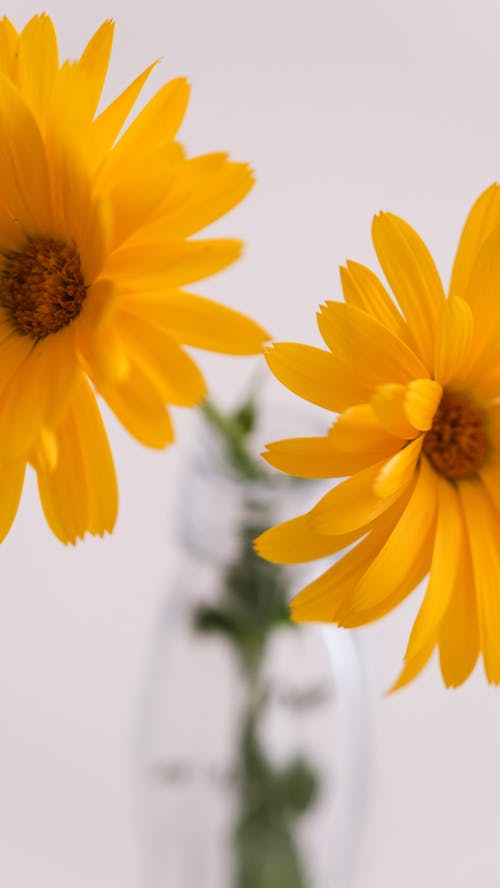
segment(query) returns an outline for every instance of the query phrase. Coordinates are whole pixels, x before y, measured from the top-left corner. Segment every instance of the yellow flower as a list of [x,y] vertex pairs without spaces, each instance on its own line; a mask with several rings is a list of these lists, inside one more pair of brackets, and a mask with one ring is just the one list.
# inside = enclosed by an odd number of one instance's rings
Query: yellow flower
[[61,540],[73,542],[87,531],[100,534],[113,529],[117,507],[117,490],[112,458],[94,392],[98,392],[130,433],[149,447],[162,448],[173,439],[172,427],[166,404],[192,406],[204,399],[205,385],[201,373],[181,345],[237,354],[261,352],[266,331],[242,315],[181,288],[218,271],[239,257],[241,242],[227,239],[191,239],[193,235],[236,205],[253,185],[248,165],[230,162],[222,152],[188,159],[175,137],[188,103],[188,85],[182,78],[165,84],[127,127],[126,121],[154,65],[150,66],[104,110],[97,111],[107,71],[113,36],[113,23],[107,20],[92,38],[78,61],[59,64],[55,30],[48,15],[35,16],[19,35],[8,19],[0,20],[0,404],[0,539],[7,534],[17,509],[27,462],[36,469],[42,505],[50,527]]
[[302,477],[348,477],[328,492],[310,512],[267,531],[256,542],[258,552],[266,558],[284,563],[313,560],[350,547],[326,572],[300,592],[291,605],[294,620],[321,620],[352,628],[380,618],[399,603],[429,574],[428,584],[406,650],[404,667],[395,688],[415,678],[437,646],[445,685],[459,686],[470,674],[481,652],[488,681],[500,684],[500,187],[494,184],[477,200],[466,222],[455,261],[448,299],[427,248],[408,223],[387,212],[375,217],[372,236],[377,256],[397,301],[399,309],[377,277],[366,267],[350,262],[340,271],[345,303],[327,302],[318,315],[319,329],[329,350],[289,343],[278,343],[268,354],[269,367],[281,382],[304,399],[340,414],[325,437],[287,439],[269,445],[267,460],[280,470]]

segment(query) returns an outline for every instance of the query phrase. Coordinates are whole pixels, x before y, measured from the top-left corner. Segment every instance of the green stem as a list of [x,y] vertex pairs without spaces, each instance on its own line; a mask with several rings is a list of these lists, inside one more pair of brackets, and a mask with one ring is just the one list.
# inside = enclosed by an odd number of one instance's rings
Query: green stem
[[235,414],[223,415],[210,399],[206,399],[200,407],[209,424],[219,432],[224,443],[230,465],[240,473],[245,478],[253,479],[268,478],[269,474],[257,459],[253,456],[248,447],[248,438],[254,428],[254,405],[252,400],[248,401]]
[[[262,667],[271,633],[279,625],[288,624],[291,632],[296,628],[289,620],[286,584],[281,566],[263,561],[253,552],[252,541],[263,528],[256,525],[267,516],[239,527],[239,552],[226,571],[219,601],[214,605],[200,607],[195,616],[195,624],[200,631],[221,633],[232,644],[239,657],[247,688],[247,700],[240,733],[239,772],[240,807],[238,823],[235,830],[236,866],[235,888],[305,888],[305,879],[294,835],[295,821],[312,803],[317,787],[316,774],[302,758],[297,757],[282,768],[276,768],[268,758],[260,742],[259,733],[264,707],[269,703],[262,676]],[[205,400],[202,410],[210,426],[217,431],[223,442],[228,462],[243,482],[250,480],[272,483],[272,476],[253,456],[247,446],[257,418],[254,399],[249,399],[238,411],[224,416],[211,401]]]

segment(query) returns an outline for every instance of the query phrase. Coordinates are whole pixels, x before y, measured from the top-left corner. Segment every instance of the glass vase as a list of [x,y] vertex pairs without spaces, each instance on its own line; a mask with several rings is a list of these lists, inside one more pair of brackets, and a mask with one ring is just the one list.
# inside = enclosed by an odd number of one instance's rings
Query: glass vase
[[155,635],[141,720],[141,787],[140,802],[144,843],[144,888],[349,888],[352,881],[366,782],[369,729],[367,694],[361,658],[353,636],[344,630],[310,624],[294,625],[288,619],[286,601],[320,569],[272,565],[257,558],[251,542],[265,528],[305,510],[318,496],[318,485],[262,470],[250,474],[231,460],[225,439],[204,419],[197,430],[175,520],[178,549],[176,580],[167,597]]

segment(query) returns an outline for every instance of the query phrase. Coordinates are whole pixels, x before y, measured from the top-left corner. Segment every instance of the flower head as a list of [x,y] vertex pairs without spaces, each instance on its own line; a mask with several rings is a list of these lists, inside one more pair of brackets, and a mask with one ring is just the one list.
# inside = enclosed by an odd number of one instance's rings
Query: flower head
[[195,239],[191,237],[237,204],[253,185],[248,165],[230,162],[222,152],[189,159],[175,137],[188,102],[187,81],[175,80],[162,87],[127,127],[128,117],[154,65],[146,69],[108,107],[98,111],[112,45],[113,23],[107,20],[92,38],[78,61],[59,63],[56,35],[48,15],[35,16],[19,34],[7,18],[0,20],[0,539],[7,533],[17,509],[27,462],[36,469],[41,500],[50,527],[65,543],[88,532],[101,534],[112,529],[117,511],[117,490],[113,464],[95,393],[103,398],[129,432],[149,447],[162,448],[174,437],[167,405],[193,406],[206,395],[203,377],[183,345],[236,354],[259,353],[267,336],[262,328],[242,315],[183,289],[185,285],[219,271],[239,257],[241,242],[227,239]]
[[290,343],[277,344],[268,352],[269,367],[282,383],[300,396],[340,415],[324,437],[286,439],[269,445],[266,459],[280,470],[302,477],[345,478],[328,492],[310,512],[267,531],[256,541],[257,549],[264,557],[285,563],[308,561],[348,549],[329,569],[299,593],[292,603],[293,619],[331,621],[349,628],[380,618],[397,605],[428,575],[427,588],[406,649],[404,667],[395,688],[415,678],[437,646],[444,683],[455,686],[465,682],[481,652],[488,681],[500,682],[500,188],[494,184],[477,200],[466,222],[455,261],[448,298],[426,246],[407,223],[391,214],[380,214],[373,222],[373,239],[377,256],[397,302],[368,268],[350,262],[340,271],[345,302],[327,302],[320,310],[317,323],[328,350]]

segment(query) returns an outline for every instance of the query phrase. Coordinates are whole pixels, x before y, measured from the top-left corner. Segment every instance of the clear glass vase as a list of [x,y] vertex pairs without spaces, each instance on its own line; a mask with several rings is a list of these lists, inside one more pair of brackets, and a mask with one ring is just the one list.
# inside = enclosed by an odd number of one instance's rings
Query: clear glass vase
[[299,567],[288,569],[261,561],[252,550],[251,540],[265,528],[303,511],[318,495],[317,486],[276,474],[249,476],[232,466],[222,440],[209,423],[201,423],[175,521],[179,546],[176,584],[169,594],[155,636],[141,721],[141,806],[144,840],[144,888],[348,888],[351,884],[367,777],[368,705],[361,659],[352,634],[332,627],[289,624],[284,602],[309,579]]

